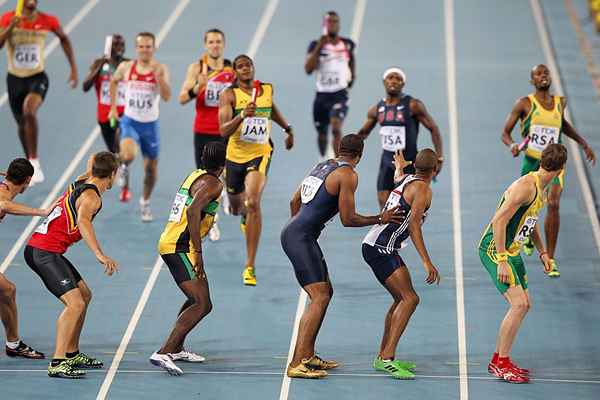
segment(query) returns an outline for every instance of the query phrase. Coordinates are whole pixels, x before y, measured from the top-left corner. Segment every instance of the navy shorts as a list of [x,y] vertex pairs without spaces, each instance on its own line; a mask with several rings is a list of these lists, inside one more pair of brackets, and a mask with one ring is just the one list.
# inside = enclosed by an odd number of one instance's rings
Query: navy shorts
[[27,245],[24,251],[24,257],[27,264],[41,279],[46,287],[55,297],[59,298],[69,291],[78,287],[78,283],[82,280],[82,277],[70,261],[62,254],[50,252]]
[[23,114],[23,107],[26,97],[31,93],[39,94],[43,101],[44,100],[49,86],[49,79],[44,71],[29,77],[22,78],[8,73],[6,78],[7,84],[7,89],[10,107],[14,117],[17,122],[21,121]]
[[327,265],[320,247],[317,242],[317,238],[298,229],[294,226],[293,220],[285,226],[281,234],[281,243],[284,251],[292,263],[297,280],[302,287],[313,283],[329,281]]
[[158,121],[146,122],[139,122],[124,115],[120,120],[121,140],[127,138],[131,138],[136,141],[140,147],[143,157],[154,160],[158,158],[160,141],[159,138],[159,128]]
[[[382,153],[380,163],[377,181],[377,191],[391,191],[395,188],[394,179],[395,167],[393,161],[394,152],[389,151],[385,151],[385,149]],[[414,163],[404,169],[404,173],[409,174],[415,174]]]
[[331,118],[337,118],[343,121],[348,113],[349,100],[347,90],[344,89],[337,92],[330,93],[320,92],[317,93],[313,104],[313,119],[315,127],[319,133],[327,133]]
[[394,251],[390,252],[382,248],[377,247],[364,243],[362,243],[362,249],[363,259],[371,268],[379,282],[383,285],[390,275],[397,269],[402,267],[406,267],[406,265],[398,253]]

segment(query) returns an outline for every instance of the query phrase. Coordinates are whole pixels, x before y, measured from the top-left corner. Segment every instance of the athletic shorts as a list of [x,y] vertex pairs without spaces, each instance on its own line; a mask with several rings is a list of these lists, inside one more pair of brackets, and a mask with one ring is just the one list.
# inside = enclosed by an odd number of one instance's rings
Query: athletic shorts
[[343,121],[348,113],[349,102],[347,89],[344,89],[337,92],[329,93],[317,92],[313,105],[313,119],[315,127],[319,133],[327,133],[331,118],[337,118]]
[[173,253],[171,254],[161,254],[161,258],[168,267],[176,283],[179,285],[183,282],[193,280],[197,278],[193,268],[195,260],[195,255],[192,253]]
[[326,282],[329,280],[328,273],[328,268],[321,249],[317,242],[317,238],[303,231],[294,225],[294,219],[282,229],[280,238],[282,247],[292,264],[297,280],[302,287],[313,283],[322,282]]
[[30,93],[34,93],[39,94],[44,101],[49,85],[49,79],[45,72],[41,72],[32,76],[24,78],[18,77],[9,73],[7,75],[7,88],[10,106],[14,117],[18,123],[21,119],[23,114],[23,105],[26,98]]
[[[540,160],[525,155],[523,158],[521,170],[521,177],[531,172],[538,171],[540,164]],[[552,185],[560,185],[561,189],[564,188],[564,168],[558,176],[553,179]]]
[[196,166],[198,168],[202,168],[202,158],[203,150],[206,144],[212,142],[220,142],[225,144],[227,140],[219,135],[208,134],[204,133],[200,133],[194,132],[194,147]]
[[121,140],[128,138],[134,139],[140,147],[143,157],[154,160],[158,158],[160,141],[159,136],[159,126],[158,121],[146,122],[138,122],[126,116],[123,116],[120,121],[121,135]]
[[50,252],[27,245],[24,251],[24,257],[27,264],[41,279],[46,287],[55,297],[59,298],[69,291],[78,287],[78,283],[83,279],[71,262],[62,254]]
[[244,163],[237,163],[227,159],[225,165],[225,174],[227,190],[228,193],[234,195],[242,193],[245,191],[245,179],[248,173],[252,171],[257,171],[266,176],[270,167],[271,157],[272,153],[268,155],[261,156]]
[[119,121],[114,128],[110,126],[110,122],[98,122],[101,130],[102,135],[108,150],[113,153],[118,154],[119,152],[119,139],[117,135],[119,127]]
[[407,267],[400,255],[395,251],[390,252],[382,248],[363,243],[362,246],[362,253],[364,261],[369,265],[379,282],[383,285],[392,273],[397,269],[403,267]]
[[[384,150],[382,153],[380,163],[377,181],[377,191],[392,191],[395,187],[394,181],[395,167],[393,162],[394,152]],[[404,173],[409,174],[415,174],[414,163],[404,168]]]
[[479,248],[479,256],[482,263],[488,272],[494,284],[500,293],[504,294],[510,287],[521,286],[525,291],[528,286],[527,272],[522,258],[520,255],[508,257],[508,263],[510,267],[509,274],[509,283],[504,283],[499,281],[497,275],[497,264],[495,251],[491,250],[490,240],[482,242]]

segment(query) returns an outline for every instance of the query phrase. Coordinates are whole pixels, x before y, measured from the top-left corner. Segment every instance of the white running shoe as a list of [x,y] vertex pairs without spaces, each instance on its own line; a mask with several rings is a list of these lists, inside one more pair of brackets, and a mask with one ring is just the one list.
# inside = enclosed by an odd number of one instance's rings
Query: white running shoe
[[220,230],[217,223],[218,219],[218,214],[216,214],[215,217],[213,224],[208,234],[210,240],[214,242],[219,240],[220,238]]
[[34,168],[34,173],[30,181],[30,186],[34,186],[36,184],[44,182],[45,178],[45,177],[38,159],[29,159],[30,162]]
[[121,164],[118,169],[117,174],[117,183],[120,188],[124,188],[124,187],[128,186],[129,175],[128,166],[125,164]]
[[179,368],[167,354],[159,354],[156,352],[154,352],[149,359],[150,363],[154,365],[162,368],[167,371],[170,375],[179,376],[183,375],[183,370]]
[[226,215],[231,215],[230,204],[229,198],[227,192],[225,188],[224,187],[221,195],[222,203],[222,207],[225,214]]
[[153,221],[153,217],[150,206],[150,202],[149,200],[145,200],[142,198],[140,198],[139,205],[140,203],[141,217],[142,222],[149,222]]
[[177,353],[168,353],[168,356],[174,361],[181,361],[193,363],[200,363],[206,361],[205,357],[187,350],[183,349],[181,352]]

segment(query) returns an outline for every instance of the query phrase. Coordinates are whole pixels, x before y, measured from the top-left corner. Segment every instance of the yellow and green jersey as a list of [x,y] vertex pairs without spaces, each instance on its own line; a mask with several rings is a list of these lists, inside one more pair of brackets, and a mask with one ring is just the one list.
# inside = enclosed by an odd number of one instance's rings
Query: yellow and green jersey
[[528,97],[531,103],[531,109],[527,116],[521,120],[521,133],[524,138],[529,136],[529,141],[525,152],[526,156],[539,160],[543,151],[549,144],[561,142],[562,116],[562,106],[560,96],[554,96],[554,106],[552,110],[547,110],[539,103],[534,94],[530,94]]

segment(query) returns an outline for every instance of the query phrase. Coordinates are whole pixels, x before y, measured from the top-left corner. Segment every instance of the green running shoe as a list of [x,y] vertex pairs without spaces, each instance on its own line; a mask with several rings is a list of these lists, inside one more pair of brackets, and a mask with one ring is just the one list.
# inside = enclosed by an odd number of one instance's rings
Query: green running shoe
[[416,368],[416,364],[414,362],[403,360],[393,360],[392,363],[393,363],[400,368],[403,369],[413,372]]
[[87,373],[83,370],[75,368],[70,362],[69,360],[64,360],[57,365],[52,367],[51,362],[48,367],[48,376],[56,378],[76,379],[83,378]]
[[522,248],[524,253],[528,256],[534,255],[533,254],[535,247],[533,242],[529,237]]
[[79,352],[75,357],[66,360],[75,368],[88,369],[99,369],[103,368],[103,362],[89,356],[84,353]]
[[378,357],[374,360],[373,365],[374,369],[385,372],[389,374],[393,377],[397,379],[401,379],[405,380],[414,379],[415,375],[410,371],[406,369],[399,367],[397,363],[393,360],[389,361],[385,361]]
[[550,260],[550,261],[552,268],[550,272],[548,274],[549,277],[560,277],[560,272],[557,264],[555,260],[553,259]]

